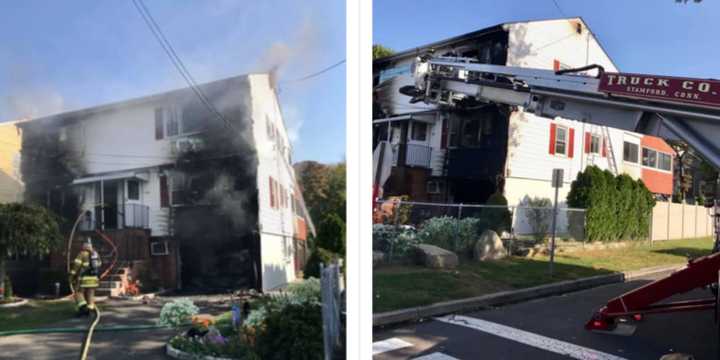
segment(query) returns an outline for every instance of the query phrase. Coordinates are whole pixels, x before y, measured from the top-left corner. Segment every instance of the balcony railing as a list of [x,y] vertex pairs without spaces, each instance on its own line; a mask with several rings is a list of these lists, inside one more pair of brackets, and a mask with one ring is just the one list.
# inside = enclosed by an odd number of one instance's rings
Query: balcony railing
[[[430,168],[431,166],[431,162],[432,148],[429,146],[413,144],[396,144],[392,146],[393,157],[392,164],[394,166],[404,166]],[[399,154],[401,149],[405,148],[405,161],[401,165],[399,162]]]
[[113,229],[134,228],[145,229],[149,229],[149,206],[139,204],[128,203],[118,206],[98,206],[93,211],[88,213],[84,219],[79,223],[79,230],[86,231],[100,229],[106,230]]

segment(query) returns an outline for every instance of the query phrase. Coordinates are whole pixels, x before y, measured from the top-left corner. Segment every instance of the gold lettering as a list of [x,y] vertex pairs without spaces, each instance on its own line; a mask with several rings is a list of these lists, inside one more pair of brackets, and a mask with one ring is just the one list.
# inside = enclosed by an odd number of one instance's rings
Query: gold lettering
[[654,79],[652,78],[645,78],[643,82],[645,86],[646,85],[653,85],[653,83]]
[[706,93],[710,91],[710,84],[706,82],[702,82],[698,85],[698,89],[700,92],[704,92]]
[[608,85],[613,85],[613,81],[616,79],[617,75],[612,74],[609,74],[607,75],[608,79]]
[[640,81],[640,78],[638,77],[631,77],[630,79],[630,83],[633,85],[638,85]]
[[693,86],[691,86],[695,83],[692,81],[683,81],[682,86],[683,89],[689,90],[693,90]]
[[626,81],[626,77],[624,76],[618,76],[618,80],[617,84],[620,85],[627,85]]
[[657,86],[669,87],[669,80],[667,79],[658,79]]

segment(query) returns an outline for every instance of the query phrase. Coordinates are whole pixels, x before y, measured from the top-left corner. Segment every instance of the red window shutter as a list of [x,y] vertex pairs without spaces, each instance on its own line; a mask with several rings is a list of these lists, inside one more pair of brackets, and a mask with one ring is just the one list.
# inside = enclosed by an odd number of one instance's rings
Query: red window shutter
[[160,204],[162,208],[170,207],[169,206],[169,196],[168,187],[167,176],[165,175],[161,175],[159,176],[160,186]]
[[591,147],[591,140],[592,142],[591,134],[588,132],[586,132],[585,135],[585,154],[590,153]]
[[573,157],[574,153],[574,129],[570,127],[569,132],[568,151],[568,157],[571,158]]
[[273,208],[275,207],[274,196],[274,183],[272,177],[269,177],[269,181],[270,197],[269,195],[270,203],[270,207]]
[[164,124],[163,113],[162,108],[156,108],[155,111],[155,139],[158,140],[163,138],[164,132]]
[[555,154],[555,150],[556,124],[551,123],[550,126],[550,139],[549,150],[549,154]]
[[603,138],[602,149],[602,156],[605,157],[607,156],[607,141],[609,141],[605,138]]

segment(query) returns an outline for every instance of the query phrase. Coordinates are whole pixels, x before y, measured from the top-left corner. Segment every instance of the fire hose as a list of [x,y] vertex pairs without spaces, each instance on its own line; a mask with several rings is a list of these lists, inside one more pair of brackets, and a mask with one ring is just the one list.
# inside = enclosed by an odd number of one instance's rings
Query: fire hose
[[[81,346],[80,360],[85,360],[89,351],[93,333],[100,320],[100,313],[99,309],[96,305],[93,309],[94,316],[91,323],[87,330]],[[118,256],[117,248],[110,238],[97,229],[96,232],[105,242],[111,246],[112,250],[110,254],[113,256],[113,260],[111,264],[98,278],[99,281],[106,277],[112,270],[116,264]],[[67,260],[66,264],[67,272],[70,273],[70,254],[75,232],[82,218],[85,214],[85,210],[81,211],[74,224],[67,243]],[[75,294],[75,290],[71,280],[69,282],[69,286],[73,297]]]

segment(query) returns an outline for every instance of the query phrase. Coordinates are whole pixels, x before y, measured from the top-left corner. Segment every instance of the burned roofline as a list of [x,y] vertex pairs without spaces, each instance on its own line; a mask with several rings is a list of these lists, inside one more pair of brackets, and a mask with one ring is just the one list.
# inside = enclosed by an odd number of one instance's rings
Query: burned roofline
[[[164,92],[105,104],[97,106],[31,119],[17,123],[16,126],[22,128],[45,125],[50,122],[55,122],[66,123],[84,117],[120,108],[124,108],[136,106],[168,98],[172,98],[183,95],[193,94],[191,87],[185,87]],[[266,73],[250,73],[217,80],[197,85],[202,89],[221,84],[236,81],[240,81],[248,79],[250,75],[268,74]]]
[[483,37],[501,31],[505,31],[504,27],[511,24],[560,20],[579,20],[590,32],[599,46],[608,57],[610,61],[615,67],[619,69],[595,34],[590,28],[583,18],[579,16],[574,17],[540,19],[536,19],[521,21],[505,22],[479,30],[420,46],[410,49],[398,52],[392,55],[374,60],[373,67],[379,67],[388,63],[402,59],[407,57],[416,55],[429,48],[437,48],[446,47],[472,39]]

